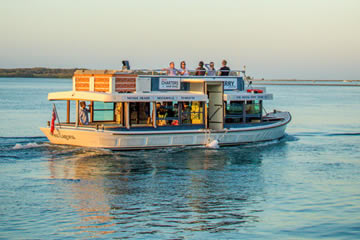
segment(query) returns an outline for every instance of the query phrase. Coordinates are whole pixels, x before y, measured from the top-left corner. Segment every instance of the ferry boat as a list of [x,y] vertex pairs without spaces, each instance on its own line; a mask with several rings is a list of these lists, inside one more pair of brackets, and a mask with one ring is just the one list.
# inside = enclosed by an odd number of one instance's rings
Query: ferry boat
[[[254,89],[245,83],[245,72],[241,71],[225,76],[169,76],[158,73],[140,75],[114,70],[77,70],[74,74],[72,91],[48,93],[48,100],[66,102],[66,121],[60,122],[54,108],[52,123],[48,122],[48,126],[41,129],[52,144],[60,144],[116,150],[153,149],[157,148],[187,146],[202,146],[214,144],[219,146],[234,145],[279,139],[284,136],[286,127],[291,120],[290,112],[283,111],[275,111],[264,114],[263,101],[272,100],[274,95],[266,92],[265,88]],[[88,106],[89,122],[83,125],[79,118],[79,114],[81,102],[85,102]],[[71,111],[74,114],[71,121]],[[57,118],[57,123],[53,122]]]

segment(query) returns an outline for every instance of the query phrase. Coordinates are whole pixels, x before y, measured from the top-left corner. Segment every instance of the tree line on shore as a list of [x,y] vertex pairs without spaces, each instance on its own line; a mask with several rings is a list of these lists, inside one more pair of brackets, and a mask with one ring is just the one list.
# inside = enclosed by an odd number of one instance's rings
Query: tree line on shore
[[8,69],[0,68],[0,77],[17,77],[38,78],[71,78],[76,70],[80,69],[83,70],[80,68],[63,69],[61,68],[50,68],[36,67],[34,68],[16,68]]
[[[89,69],[81,68],[69,68],[71,69],[55,68],[36,67],[32,68],[14,68],[8,69],[4,68],[0,68],[0,78],[3,77],[12,77],[17,78],[15,77],[34,78],[72,78],[73,75],[76,70],[87,70]],[[164,75],[165,73],[160,71],[156,71],[152,72],[139,70],[133,70],[132,72],[133,74],[144,75],[154,74],[159,75]],[[252,78],[248,76],[246,80],[251,80]]]
[[[87,70],[89,69],[81,68],[72,68],[68,69],[56,68],[52,68],[37,67],[33,68],[14,68],[10,69],[0,68],[0,78],[3,77],[14,77],[35,78],[72,78],[73,75],[76,70]],[[132,73],[140,75],[143,74],[148,76],[149,72],[138,70],[133,70]],[[158,74],[163,74],[165,73],[155,72]]]

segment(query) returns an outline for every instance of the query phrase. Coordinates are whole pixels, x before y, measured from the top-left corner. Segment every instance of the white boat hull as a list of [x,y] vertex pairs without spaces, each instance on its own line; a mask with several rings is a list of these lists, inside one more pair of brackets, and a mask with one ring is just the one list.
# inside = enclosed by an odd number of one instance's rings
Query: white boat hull
[[272,113],[271,117],[283,119],[267,125],[254,126],[241,128],[232,128],[219,131],[210,131],[206,129],[192,130],[153,131],[120,131],[98,130],[92,128],[76,127],[57,127],[52,135],[49,128],[41,128],[42,132],[44,133],[51,143],[56,144],[80,146],[116,150],[149,149],[182,146],[193,146],[206,145],[215,140],[216,140],[220,146],[225,145],[234,145],[278,139],[284,136],[286,127],[291,119],[291,115],[287,112]]

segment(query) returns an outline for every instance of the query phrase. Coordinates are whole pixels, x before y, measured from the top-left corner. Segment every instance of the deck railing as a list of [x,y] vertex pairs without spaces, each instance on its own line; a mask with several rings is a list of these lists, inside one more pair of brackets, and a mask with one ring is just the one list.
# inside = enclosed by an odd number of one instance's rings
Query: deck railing
[[[125,72],[141,75],[166,75],[166,73],[167,71],[163,69],[136,69],[132,70],[128,70]],[[227,76],[242,76],[246,77],[246,71],[244,70],[227,70],[219,71],[221,70],[216,70],[216,76],[220,76],[220,73],[223,72],[229,72],[229,75]],[[198,70],[189,70],[188,68],[188,72],[190,73],[190,76],[196,76],[195,73]],[[204,77],[205,76],[208,76],[206,75],[208,71],[206,69]],[[179,73],[178,76],[181,76]],[[178,69],[176,70],[180,70],[182,69]]]

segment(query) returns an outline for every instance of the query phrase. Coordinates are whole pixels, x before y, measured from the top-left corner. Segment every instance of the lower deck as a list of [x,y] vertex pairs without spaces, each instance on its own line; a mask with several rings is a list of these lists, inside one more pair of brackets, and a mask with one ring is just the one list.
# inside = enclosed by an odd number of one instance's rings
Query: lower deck
[[187,146],[193,146],[206,145],[215,140],[221,145],[234,145],[253,142],[266,141],[280,138],[284,135],[287,123],[291,120],[290,114],[286,112],[281,112],[268,117],[279,120],[271,121],[246,125],[241,128],[233,128],[217,130],[205,129],[179,129],[160,127],[158,129],[150,128],[140,128],[136,131],[131,130],[124,128],[109,128],[97,129],[93,127],[57,126],[52,134],[49,128],[40,128],[48,138],[51,143],[69,145],[100,148],[116,150],[137,149],[146,149],[166,147]]
[[[64,122],[55,124],[57,128],[58,127],[75,127],[81,129],[81,128],[88,129],[88,128],[100,130],[118,131],[131,132],[136,131],[134,132],[143,131],[168,131],[189,130],[193,130],[206,129],[205,124],[182,125],[172,126],[174,125],[164,126],[158,126],[155,128],[149,124],[138,124],[129,128],[120,125],[115,122],[102,122],[93,122],[86,125],[80,125],[76,126],[75,122],[68,123]],[[256,121],[245,123],[224,123],[224,129],[239,129],[253,127],[265,126],[281,120],[283,120],[279,118],[273,118],[263,117],[262,121]]]

